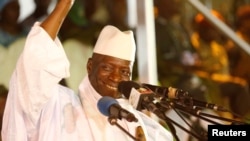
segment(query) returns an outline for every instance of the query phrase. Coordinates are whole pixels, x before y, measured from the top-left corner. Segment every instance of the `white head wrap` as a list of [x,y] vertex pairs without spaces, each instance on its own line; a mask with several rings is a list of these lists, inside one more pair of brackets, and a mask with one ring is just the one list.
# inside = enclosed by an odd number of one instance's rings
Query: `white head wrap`
[[99,36],[97,41],[93,52],[96,53],[104,55],[106,55],[122,59],[131,61],[133,62],[135,58],[135,53],[136,49],[135,42],[133,34],[133,32],[129,30],[130,31],[125,31],[123,32],[116,28],[116,27],[109,25],[108,25],[104,27]]

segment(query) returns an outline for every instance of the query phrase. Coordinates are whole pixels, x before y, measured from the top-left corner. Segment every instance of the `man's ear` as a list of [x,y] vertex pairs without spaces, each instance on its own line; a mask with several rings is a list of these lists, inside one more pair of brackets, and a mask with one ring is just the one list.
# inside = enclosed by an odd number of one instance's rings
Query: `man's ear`
[[89,75],[92,69],[92,58],[89,58],[87,64],[87,71]]

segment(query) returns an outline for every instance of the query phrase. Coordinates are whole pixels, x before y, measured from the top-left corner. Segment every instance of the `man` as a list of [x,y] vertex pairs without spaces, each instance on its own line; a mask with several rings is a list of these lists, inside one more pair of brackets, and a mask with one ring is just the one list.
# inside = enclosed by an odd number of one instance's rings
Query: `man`
[[156,122],[140,112],[133,109],[126,99],[121,99],[122,95],[117,92],[117,86],[120,81],[131,79],[131,71],[134,59],[135,51],[135,42],[131,31],[123,32],[112,26],[106,26],[101,32],[94,49],[92,58],[88,59],[87,68],[88,74],[83,80],[80,86],[80,94],[76,95],[69,89],[58,84],[61,79],[69,76],[69,63],[62,46],[57,36],[59,30],[65,17],[73,4],[75,0],[59,0],[55,8],[49,16],[41,23],[35,23],[28,35],[24,50],[19,59],[10,82],[10,87],[3,120],[2,133],[2,137],[3,141],[67,141],[71,140],[76,141],[132,141],[133,139],[124,132],[115,126],[110,125],[106,117],[99,112],[97,106],[98,100],[103,96],[110,96],[117,99],[122,107],[133,113],[138,118],[138,122],[128,122],[125,120],[119,120],[116,122],[133,136],[138,130],[143,129],[145,140],[150,141],[163,141],[173,140],[171,134]]
[[[230,74],[235,77],[238,78],[245,80],[245,83],[244,88],[246,89],[246,93],[244,93],[239,96],[239,92],[237,92],[237,96],[236,94],[232,99],[231,105],[233,109],[233,111],[238,111],[236,112],[246,118],[247,121],[249,121],[250,113],[249,107],[250,105],[249,98],[250,100],[250,94],[249,90],[250,82],[250,66],[245,64],[250,60],[250,54],[243,50],[233,42],[230,39],[227,44],[226,49],[228,54],[230,66]],[[249,4],[247,5],[243,5],[238,7],[236,12],[235,15],[235,29],[236,35],[245,41],[249,44],[250,42],[250,12],[250,6]]]
[[[186,86],[191,84],[190,80],[195,77],[189,70],[190,66],[195,62],[196,54],[192,45],[189,38],[189,34],[187,29],[185,26],[185,22],[183,19],[181,12],[182,8],[184,8],[185,2],[178,0],[154,0],[155,14],[155,30],[156,36],[157,56],[158,70],[159,80],[162,85],[178,85],[178,87],[183,89],[191,91],[190,92],[194,91],[200,95],[199,88],[195,88],[190,89],[190,86]],[[179,87],[181,83],[183,87]],[[168,69],[166,71],[166,65]]]
[[9,48],[12,43],[21,38],[26,36],[27,34],[27,32],[23,29],[21,25],[18,21],[18,19],[20,15],[20,5],[18,0],[1,0],[0,5],[0,43],[3,47],[8,48]]

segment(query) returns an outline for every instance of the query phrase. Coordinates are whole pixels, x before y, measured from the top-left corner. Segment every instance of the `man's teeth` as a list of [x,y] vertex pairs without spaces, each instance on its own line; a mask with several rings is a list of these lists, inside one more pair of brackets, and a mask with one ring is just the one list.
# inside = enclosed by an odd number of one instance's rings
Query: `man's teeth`
[[109,85],[105,85],[110,89],[117,90],[117,88]]

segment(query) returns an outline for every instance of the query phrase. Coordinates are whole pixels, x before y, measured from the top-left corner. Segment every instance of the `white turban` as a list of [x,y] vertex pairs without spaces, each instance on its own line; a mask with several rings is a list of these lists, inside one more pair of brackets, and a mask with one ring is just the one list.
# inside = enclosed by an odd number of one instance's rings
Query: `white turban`
[[114,57],[130,61],[134,62],[135,57],[135,53],[136,49],[135,42],[133,34],[133,32],[129,30],[130,31],[125,31],[123,32],[116,28],[116,27],[110,25],[106,25],[102,30],[99,36],[95,46],[93,52],[96,53],[100,54]]

